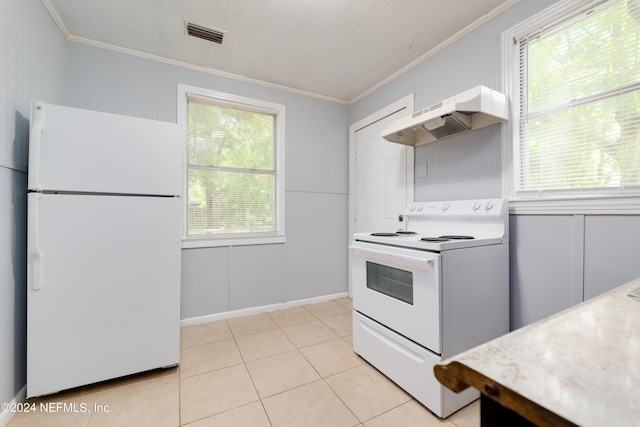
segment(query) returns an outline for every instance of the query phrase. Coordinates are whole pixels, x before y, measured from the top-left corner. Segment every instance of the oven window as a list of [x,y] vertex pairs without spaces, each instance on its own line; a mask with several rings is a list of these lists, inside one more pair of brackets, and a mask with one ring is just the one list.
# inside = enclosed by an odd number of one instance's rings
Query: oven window
[[414,273],[367,261],[366,263],[367,273],[367,288],[371,289],[406,303],[413,305],[413,274]]

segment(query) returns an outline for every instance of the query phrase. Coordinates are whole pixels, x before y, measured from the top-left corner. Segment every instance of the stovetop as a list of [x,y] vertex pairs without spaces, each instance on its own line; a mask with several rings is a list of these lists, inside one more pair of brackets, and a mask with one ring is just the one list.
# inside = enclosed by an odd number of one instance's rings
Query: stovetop
[[424,241],[421,239],[429,236],[420,234],[412,235],[380,236],[374,236],[369,233],[354,233],[354,240],[373,243],[432,251],[440,251],[463,248],[499,244],[503,243],[503,239],[497,236],[493,237],[477,237],[473,239],[450,239],[439,241]]
[[405,212],[406,222],[406,228],[398,230],[379,230],[363,233],[354,233],[354,240],[430,251],[440,251],[463,248],[508,243],[508,202],[504,199],[473,200],[430,202],[418,202],[409,204]]

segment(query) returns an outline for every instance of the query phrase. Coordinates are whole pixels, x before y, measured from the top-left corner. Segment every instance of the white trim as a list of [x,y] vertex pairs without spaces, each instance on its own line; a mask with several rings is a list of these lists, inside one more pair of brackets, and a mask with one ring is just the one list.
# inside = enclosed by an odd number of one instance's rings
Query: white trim
[[317,303],[320,303],[340,298],[348,297],[348,292],[339,293],[303,299],[290,301],[283,303],[274,304],[248,308],[218,313],[202,316],[189,318],[181,320],[181,327],[197,325],[216,321],[268,312]]
[[[65,36],[68,41],[83,44],[124,54],[142,58],[208,74],[214,75],[234,80],[280,90],[287,92],[338,103],[350,106],[350,102],[340,99],[327,96],[290,87],[251,78],[206,67],[196,65],[139,51],[109,44],[71,35]],[[48,0],[42,0],[43,2]]]
[[[18,403],[23,403],[26,398],[26,384],[22,388],[10,402],[6,402],[10,405],[14,405]],[[15,412],[10,412],[0,411],[0,426],[4,426],[8,424],[13,416]]]
[[640,214],[640,196],[636,195],[617,195],[615,196],[583,197],[578,196],[574,197],[568,197],[520,199],[513,199],[509,201],[510,214],[535,215],[636,215]]
[[212,247],[223,247],[236,246],[257,245],[280,244],[286,243],[286,235],[278,235],[276,236],[252,237],[242,237],[232,238],[228,237],[216,239],[209,237],[200,239],[196,237],[192,238],[182,238],[182,248],[185,249]]
[[63,21],[49,0],[41,0],[42,3],[55,23],[58,27],[65,38],[70,41],[71,37],[73,37],[66,27]]
[[[355,212],[355,170],[356,132],[361,129],[401,110],[406,110],[408,115],[414,113],[414,92],[377,111],[349,126],[349,184],[348,207],[348,242],[351,242],[354,230]],[[407,182],[407,201],[413,201],[414,195],[414,147],[408,147],[407,152],[407,162],[406,166]],[[351,295],[352,284],[351,283],[351,255],[349,252],[348,271],[348,285],[349,295]]]
[[520,1],[518,0],[510,0],[506,1],[496,8],[478,19],[407,65],[375,85],[349,100],[340,99],[281,85],[255,79],[206,67],[200,66],[114,45],[76,36],[70,33],[57,13],[49,0],[41,0],[47,10],[65,38],[70,41],[138,57],[218,76],[280,90],[301,95],[346,105],[352,105],[408,71],[414,68],[432,56],[436,54],[497,16]]
[[512,143],[514,131],[513,126],[513,118],[518,117],[519,111],[519,104],[515,106],[512,90],[514,84],[514,80],[512,74],[513,67],[517,67],[513,63],[517,57],[514,54],[515,47],[513,41],[512,28],[502,33],[501,39],[502,47],[502,64],[503,85],[502,90],[508,100],[507,104],[509,109],[509,119],[502,124],[502,198],[509,198],[513,193],[513,150]]
[[276,186],[277,204],[276,208],[277,222],[277,235],[269,236],[250,235],[246,237],[222,236],[218,238],[211,236],[201,237],[187,237],[186,229],[187,207],[188,200],[186,175],[187,153],[184,149],[183,170],[183,215],[182,222],[183,248],[248,245],[258,244],[285,243],[285,149],[286,109],[284,105],[188,85],[178,83],[177,88],[177,121],[186,133],[186,106],[188,94],[211,98],[233,106],[245,106],[250,109],[276,114],[277,131],[276,152]]
[[585,215],[574,215],[573,218],[574,223],[573,232],[574,241],[573,246],[573,277],[571,289],[572,301],[573,305],[578,304],[584,301],[584,283],[585,273],[584,269],[585,255]]
[[[231,105],[243,104],[249,108],[254,108],[258,107],[259,111],[270,112],[278,114],[284,114],[285,110],[285,106],[284,105],[252,98],[227,93],[199,87],[179,83],[177,85],[179,94],[185,94],[189,93],[198,96],[213,98],[217,100],[226,101]],[[182,100],[184,106],[186,107],[185,100]]]
[[561,21],[569,14],[585,7],[602,2],[604,0],[564,0],[556,3],[550,6],[529,18],[512,27],[503,34],[507,33],[512,38],[518,39],[534,32],[542,27],[547,27],[554,24],[554,22]]

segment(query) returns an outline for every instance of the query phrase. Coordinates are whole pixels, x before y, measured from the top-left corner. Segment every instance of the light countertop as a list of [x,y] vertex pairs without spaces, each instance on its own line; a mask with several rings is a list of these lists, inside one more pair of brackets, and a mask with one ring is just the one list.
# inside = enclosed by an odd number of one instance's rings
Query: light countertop
[[627,284],[547,318],[443,361],[435,370],[439,380],[453,390],[474,386],[503,405],[520,413],[533,413],[534,422],[542,424],[557,417],[580,426],[640,426],[640,300],[626,296],[629,292],[640,287],[640,278]]

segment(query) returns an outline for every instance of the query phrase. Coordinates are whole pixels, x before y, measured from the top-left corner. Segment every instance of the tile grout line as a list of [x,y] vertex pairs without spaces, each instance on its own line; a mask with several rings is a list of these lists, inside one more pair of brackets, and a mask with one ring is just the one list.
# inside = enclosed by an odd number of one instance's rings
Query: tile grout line
[[[326,324],[324,320],[350,313],[349,312],[336,314],[330,316],[320,317],[303,306],[303,308],[313,316],[313,320],[292,323],[291,325],[281,326],[270,312],[266,313],[276,326],[275,328],[262,331],[253,332],[249,334],[239,335],[233,332],[233,328],[225,321],[240,355],[241,363],[233,366],[243,365],[251,381],[251,383],[269,423],[273,427],[273,423],[267,411],[264,403],[265,399],[294,390],[322,380],[332,393],[344,406],[354,418],[358,421],[358,425],[368,421],[407,403],[407,401],[390,409],[367,420],[362,420],[355,414],[351,408],[338,394],[329,383],[327,379],[339,374],[346,372],[361,366],[352,367],[327,376],[323,376],[312,362],[301,350],[307,347],[328,342],[333,340],[323,341],[316,343],[300,346],[296,345],[286,333],[283,329],[288,326],[292,326],[319,321],[333,332],[337,338],[349,345],[352,345],[348,338],[349,335],[343,335]],[[238,342],[238,338],[278,329],[286,337],[288,342],[292,345],[294,350],[305,360],[317,375],[318,379],[297,386],[289,389],[280,391],[269,396],[261,397],[259,393],[254,379],[248,367],[248,362],[245,356],[240,349]],[[247,405],[248,403],[234,408],[230,408],[226,410],[209,416],[214,416]],[[293,350],[288,350],[264,357],[271,357],[286,353]],[[347,306],[340,304],[344,309],[349,310]],[[202,343],[190,347],[207,344],[208,343]],[[180,382],[184,378],[179,378]],[[209,418],[204,416],[202,419]]]
[[[332,393],[358,421],[358,425],[363,423],[352,410],[335,391],[326,380],[326,379],[318,370],[314,365],[301,350],[301,348],[309,347],[314,345],[323,343],[329,341],[324,341],[320,343],[315,343],[300,347],[293,343],[281,326],[277,322],[270,314],[272,319],[293,345],[298,354],[307,362],[318,376],[318,379],[307,383],[299,385],[290,389],[280,391],[264,398],[260,397],[260,401],[267,416],[272,426],[271,420],[267,411],[264,405],[264,399],[279,395],[317,382],[322,381],[329,389]],[[318,320],[330,329],[341,339],[345,341],[343,336],[339,334],[323,321],[324,318],[320,318],[314,313],[302,306],[315,317],[315,319],[307,322],[299,322],[286,326],[291,326],[314,322]],[[326,318],[338,316],[342,314],[324,317]],[[340,372],[345,372],[354,368],[351,368]],[[328,376],[327,378],[337,374],[338,373]]]

